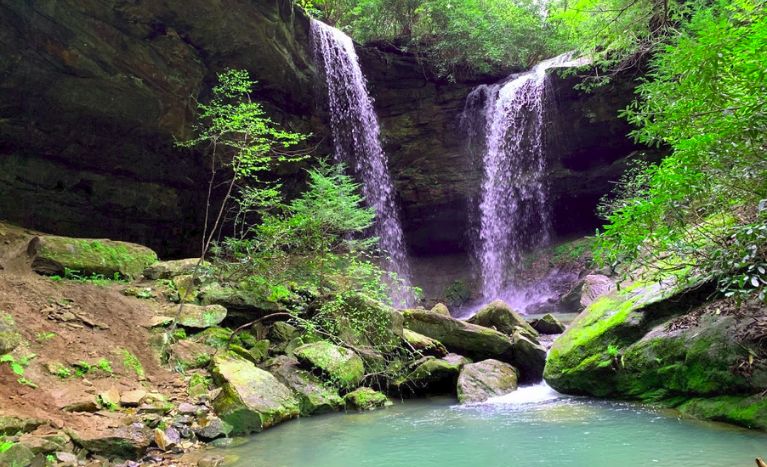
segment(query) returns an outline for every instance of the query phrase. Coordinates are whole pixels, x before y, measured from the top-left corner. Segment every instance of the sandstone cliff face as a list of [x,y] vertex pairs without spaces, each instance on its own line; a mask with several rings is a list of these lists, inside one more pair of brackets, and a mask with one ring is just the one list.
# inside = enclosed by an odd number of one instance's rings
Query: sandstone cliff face
[[[201,155],[178,150],[173,141],[189,134],[196,99],[205,99],[216,73],[228,67],[246,68],[258,82],[257,95],[275,120],[295,131],[313,133],[318,155],[328,154],[330,145],[323,86],[316,78],[309,37],[309,19],[288,0],[158,0],[147,2],[124,0],[63,0],[36,2],[5,2],[0,5],[0,219],[64,235],[109,237],[144,243],[167,256],[195,253],[206,189],[206,171]],[[474,82],[451,83],[437,78],[411,55],[369,46],[358,51],[381,122],[383,140],[398,191],[407,241],[416,255],[466,250],[473,201],[477,197],[482,168],[467,150],[459,117]],[[629,102],[630,86],[614,86],[589,95],[572,90],[576,80],[554,79],[558,105],[549,124],[563,137],[552,151],[552,194],[557,232],[564,235],[593,228],[593,205],[623,169],[622,161],[634,148],[625,137],[627,126],[616,118],[617,110]],[[287,178],[300,182],[300,170],[293,168]]]
[[103,236],[142,242],[170,255],[188,251],[198,233],[200,214],[204,199],[205,170],[199,156],[174,149],[174,140],[188,134],[197,97],[205,94],[216,73],[227,67],[245,67],[259,83],[259,95],[276,119],[302,131],[311,131],[313,69],[307,48],[308,18],[293,9],[289,0],[240,1],[172,0],[144,2],[128,1],[65,0],[36,2],[13,1],[0,3],[0,218],[61,234]]

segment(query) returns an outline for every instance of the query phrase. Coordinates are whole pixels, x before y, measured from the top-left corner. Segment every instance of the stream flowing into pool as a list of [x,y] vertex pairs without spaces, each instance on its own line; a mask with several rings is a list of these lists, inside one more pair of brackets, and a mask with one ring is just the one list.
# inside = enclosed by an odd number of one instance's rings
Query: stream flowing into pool
[[521,388],[513,393],[474,406],[458,406],[453,399],[442,398],[401,402],[383,410],[362,413],[332,414],[302,419],[286,423],[254,436],[246,444],[219,452],[232,459],[227,465],[255,467],[309,466],[316,467],[375,466],[397,467],[520,466],[634,467],[641,466],[687,467],[700,466],[753,466],[755,457],[767,454],[767,434],[716,424],[680,418],[671,412],[634,404],[562,396],[543,384]]

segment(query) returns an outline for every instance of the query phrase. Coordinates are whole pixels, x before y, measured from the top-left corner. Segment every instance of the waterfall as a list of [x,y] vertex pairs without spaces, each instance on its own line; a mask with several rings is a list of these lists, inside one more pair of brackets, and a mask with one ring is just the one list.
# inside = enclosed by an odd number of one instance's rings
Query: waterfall
[[326,80],[334,148],[334,156],[337,161],[346,163],[361,183],[363,195],[376,212],[375,232],[379,239],[381,249],[387,257],[385,267],[390,272],[396,273],[402,284],[392,284],[392,298],[397,306],[413,305],[414,299],[410,290],[410,273],[402,229],[395,200],[394,188],[387,165],[387,160],[381,145],[379,125],[353,43],[352,39],[340,31],[319,21],[311,20],[311,33],[316,61]]
[[525,250],[546,244],[550,236],[551,223],[545,176],[546,160],[544,149],[544,116],[546,81],[546,70],[553,67],[569,65],[571,54],[564,54],[540,63],[528,72],[512,76],[501,84],[479,86],[468,96],[463,116],[464,127],[467,131],[470,145],[481,148],[483,177],[478,205],[478,240],[475,246],[475,259],[480,271],[483,300],[490,300],[508,295],[509,273],[519,262]]

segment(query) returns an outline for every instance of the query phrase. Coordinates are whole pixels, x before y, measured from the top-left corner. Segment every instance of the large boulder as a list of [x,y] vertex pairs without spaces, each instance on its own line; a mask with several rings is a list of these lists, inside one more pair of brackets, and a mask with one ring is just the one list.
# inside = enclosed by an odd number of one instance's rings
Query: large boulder
[[100,274],[110,278],[116,275],[133,278],[140,276],[144,269],[158,260],[155,252],[144,246],[136,244],[105,239],[87,239],[52,236],[46,236],[33,237],[28,246],[27,251],[32,261],[32,267],[35,272],[47,275],[64,274],[66,270],[76,271],[81,274]]
[[364,365],[362,358],[349,349],[335,345],[327,341],[321,341],[314,343],[306,344],[295,349],[292,353],[302,364],[311,368],[320,370],[325,377],[333,384],[343,389],[353,389],[360,384],[365,374]]
[[134,459],[143,454],[150,445],[152,439],[149,431],[146,427],[139,423],[128,426],[113,427],[105,422],[98,422],[103,425],[99,428],[91,427],[91,429],[80,431],[71,430],[67,432],[75,444],[93,454],[110,458]]
[[246,314],[253,319],[262,317],[268,314],[287,311],[284,305],[270,300],[266,295],[250,289],[236,287],[226,286],[216,283],[211,283],[203,286],[199,292],[199,294],[202,304],[207,305],[220,305],[231,311],[235,310]]
[[510,363],[520,370],[520,380],[524,383],[535,383],[542,379],[546,355],[546,349],[539,344],[534,335],[530,333],[527,327],[513,326],[511,335],[506,335],[496,330],[437,314],[421,310],[405,310],[404,315],[406,328],[442,342],[450,350],[477,360],[494,359]]
[[301,406],[292,391],[268,372],[258,368],[249,361],[235,355],[222,353],[213,358],[212,374],[221,391],[213,401],[213,407],[220,418],[232,426],[234,434],[244,434],[261,431],[281,422],[299,416]]
[[588,306],[600,297],[609,293],[617,287],[610,277],[598,274],[591,274],[593,275],[588,275],[584,278],[580,293],[579,302],[582,309]]
[[181,369],[186,370],[205,367],[209,364],[212,357],[216,352],[216,348],[200,342],[196,342],[188,339],[184,339],[174,343],[169,348],[169,360],[173,362],[175,366]]
[[13,318],[10,314],[0,311],[0,355],[8,353],[14,350],[21,342],[22,338],[18,331]]
[[537,331],[518,313],[512,309],[509,305],[501,300],[496,300],[482,307],[475,315],[468,319],[469,323],[475,324],[486,327],[493,328],[507,335],[512,335],[517,327],[521,327],[534,336],[538,335]]
[[293,391],[300,404],[301,415],[310,415],[340,410],[344,405],[344,401],[339,395],[336,389],[323,383],[320,379],[300,367],[297,359],[286,356],[279,356],[267,362],[266,367],[274,376]]
[[405,327],[415,332],[437,340],[446,346],[449,350],[478,359],[495,358],[509,362],[513,357],[513,344],[510,337],[495,330],[423,310],[407,310],[403,312],[405,323]]
[[492,397],[504,395],[517,389],[517,370],[509,364],[491,359],[465,365],[461,371],[457,383],[457,395],[460,403],[474,403],[483,402]]
[[544,346],[539,343],[536,339],[526,334],[525,330],[518,330],[512,335],[513,351],[511,362],[520,372],[520,382],[525,384],[538,382],[542,380],[545,365],[547,352]]
[[767,318],[761,305],[745,303],[740,306],[728,300],[710,301],[711,287],[693,281],[680,284],[670,279],[659,283],[637,283],[600,297],[578,316],[565,333],[556,340],[549,354],[544,375],[546,380],[554,389],[565,393],[666,402],[674,407],[691,398],[697,401],[679,407],[688,413],[750,425],[756,422],[740,422],[735,414],[748,411],[743,407],[752,404],[751,414],[759,412],[756,399],[746,397],[767,390],[767,367],[762,364],[759,343],[767,333]]

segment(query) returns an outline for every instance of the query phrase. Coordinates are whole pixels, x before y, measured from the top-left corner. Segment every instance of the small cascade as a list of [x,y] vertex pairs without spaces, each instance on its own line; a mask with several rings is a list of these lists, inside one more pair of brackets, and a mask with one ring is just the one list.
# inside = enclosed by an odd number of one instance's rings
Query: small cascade
[[408,306],[413,304],[414,298],[409,289],[411,277],[402,229],[395,200],[394,188],[387,165],[387,160],[381,145],[379,125],[354,46],[352,39],[339,30],[312,19],[311,32],[316,61],[326,79],[335,157],[336,161],[346,163],[361,183],[363,195],[376,212],[375,234],[380,238],[380,248],[388,257],[386,267],[388,271],[396,273],[403,284],[393,284],[393,300],[397,306]]
[[539,404],[559,399],[564,396],[552,388],[545,382],[542,382],[534,385],[520,387],[516,390],[508,394],[488,399],[485,403],[493,405],[512,405]]
[[546,72],[549,68],[570,65],[571,54],[565,54],[540,63],[528,72],[512,76],[503,83],[479,86],[468,96],[463,116],[463,125],[468,135],[470,147],[481,150],[483,176],[477,216],[478,233],[475,248],[476,265],[479,269],[482,286],[482,298],[486,301],[511,296],[509,274],[519,262],[523,253],[532,248],[543,246],[549,241],[551,228],[550,213],[545,176],[546,166],[544,120],[546,96]]

